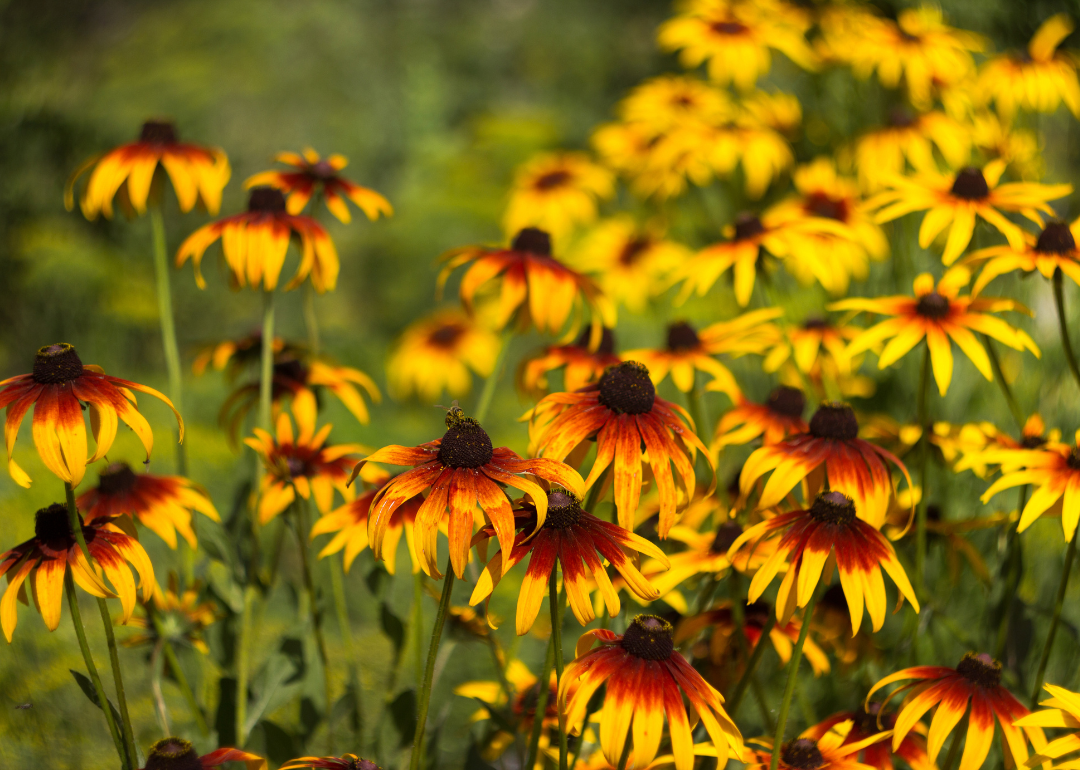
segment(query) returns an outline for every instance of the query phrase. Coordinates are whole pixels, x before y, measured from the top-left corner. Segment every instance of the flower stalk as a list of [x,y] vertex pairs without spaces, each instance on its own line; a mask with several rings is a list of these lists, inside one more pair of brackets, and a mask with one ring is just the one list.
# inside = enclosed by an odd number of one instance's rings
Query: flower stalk
[[1057,312],[1063,349],[1069,368],[1076,382],[1080,387],[1080,368],[1070,342],[1064,301],[1063,280],[1062,270],[1056,269],[1053,276],[1053,289],[1055,304]]
[[[175,320],[172,300],[165,230],[160,204],[149,206],[150,223],[151,222],[158,305],[163,347],[169,383],[169,395],[177,411],[183,414],[182,370],[175,325]],[[178,438],[177,451],[177,470],[179,475],[188,477],[188,467],[186,447]]]
[[[787,680],[779,713],[770,762],[770,770],[777,770],[789,712],[797,681],[805,643],[811,623],[810,622],[819,591],[816,587],[805,608],[799,636],[791,655]],[[764,644],[760,640],[757,648],[763,648]]]
[[1042,652],[1030,699],[1030,707],[1033,711],[1038,705],[1038,700],[1042,690],[1045,674],[1062,613],[1066,592],[1076,551],[1077,538],[1074,536],[1067,546],[1064,565],[1059,585],[1048,635]]
[[448,559],[445,574],[443,588],[432,634],[418,701],[418,712],[416,730],[409,768],[415,770],[420,768],[423,756],[426,724],[429,709],[435,665],[442,634],[449,608],[455,576],[452,562]]
[[[556,690],[561,686],[564,667],[562,640],[562,623],[565,616],[565,591],[561,595],[558,588],[557,569],[553,564],[549,579],[549,601],[551,613],[551,619],[554,665],[556,673]],[[568,749],[567,736],[567,727],[563,714],[560,709],[559,716],[559,770],[567,770]],[[543,715],[538,709],[535,719],[538,721],[542,719]],[[547,682],[541,681],[541,690]]]

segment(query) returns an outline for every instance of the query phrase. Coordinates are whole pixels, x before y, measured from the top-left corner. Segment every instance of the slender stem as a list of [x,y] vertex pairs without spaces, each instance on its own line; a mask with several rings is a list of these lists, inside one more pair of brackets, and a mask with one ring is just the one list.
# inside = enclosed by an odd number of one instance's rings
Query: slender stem
[[151,686],[158,723],[162,734],[167,735],[172,734],[168,719],[167,710],[162,691],[161,682],[163,665],[162,656],[163,640],[159,638],[152,651],[150,663],[151,669]]
[[1053,289],[1064,353],[1071,372],[1079,387],[1080,385],[1080,370],[1070,342],[1063,293],[1063,275],[1061,269],[1056,269],[1053,278]]
[[308,338],[308,346],[311,353],[316,354],[319,352],[321,346],[318,319],[315,303],[315,291],[310,281],[304,284],[303,309],[303,315]]
[[305,590],[308,596],[309,608],[318,653],[323,670],[327,721],[327,736],[329,753],[333,754],[334,735],[332,722],[329,718],[332,707],[332,690],[329,660],[322,621],[322,615],[315,588],[312,567],[308,552],[308,539],[306,534],[309,530],[307,519],[307,502],[300,497],[296,506],[296,517],[293,521],[300,555]]
[[259,425],[263,430],[272,431],[272,389],[273,379],[275,308],[275,291],[265,291],[263,295],[263,312],[259,402],[259,410],[258,415]]
[[421,687],[423,683],[423,677],[425,669],[425,662],[423,652],[423,580],[424,574],[421,570],[414,575],[413,620],[415,664],[416,669],[417,687]]
[[618,770],[625,770],[631,751],[631,746],[632,746],[630,734],[627,734],[625,740],[624,747],[618,763]]
[[162,644],[162,652],[170,668],[200,732],[204,736],[209,735],[209,729],[202,711],[192,690],[173,647],[165,632],[165,629],[160,617],[151,605],[147,603],[146,607],[148,615]]
[[492,371],[485,381],[472,417],[479,422],[483,422],[490,408],[498,381],[501,379],[509,346],[511,335],[510,331],[504,331],[499,343],[499,351]]
[[339,629],[344,647],[349,668],[349,679],[353,689],[356,720],[356,729],[354,739],[355,745],[360,746],[363,730],[360,693],[359,665],[352,639],[352,634],[343,582],[344,563],[338,564],[337,560],[331,559],[330,567],[332,590]]
[[81,651],[100,706],[105,716],[116,749],[124,769],[129,770],[133,767],[129,762],[125,749],[124,743],[117,725],[109,702],[95,664],[88,644],[79,606],[71,571],[67,570],[64,579],[69,608]]
[[1069,543],[1066,553],[1064,566],[1058,590],[1050,627],[1040,660],[1030,700],[1030,707],[1033,711],[1038,706],[1038,700],[1043,684],[1046,670],[1059,623],[1062,611],[1071,570],[1076,551],[1076,539],[1075,535]]
[[768,637],[776,623],[775,615],[771,613],[762,629],[757,643],[747,663],[746,667],[727,704],[727,710],[733,718],[753,678],[754,674],[767,646],[764,642]]
[[524,770],[532,770],[536,764],[539,748],[539,740],[542,729],[543,718],[546,712],[547,704],[550,692],[550,677],[555,657],[554,633],[552,634],[548,644],[544,667],[538,681],[538,691],[527,755],[526,764],[523,766]]
[[434,669],[442,634],[450,603],[455,576],[452,563],[448,559],[443,588],[432,634],[418,702],[418,715],[413,747],[410,759],[410,770],[418,770],[422,762],[426,724],[430,701]]
[[[149,209],[152,232],[160,326],[169,383],[169,395],[178,412],[183,413],[182,372],[173,311],[165,230],[160,205],[152,205]],[[186,449],[178,437],[177,460],[177,469],[180,475],[188,476]]]
[[924,353],[921,368],[920,381],[917,404],[917,421],[922,432],[921,437],[922,446],[920,453],[919,481],[921,496],[916,515],[916,557],[915,572],[916,590],[920,597],[925,594],[925,577],[924,573],[927,543],[926,531],[928,492],[926,484],[930,451],[928,415],[928,407],[931,363],[929,345],[924,342]]
[[[798,677],[805,641],[808,635],[812,614],[817,599],[818,589],[815,588],[805,608],[799,636],[790,659],[788,676],[779,713],[770,763],[770,770],[777,770],[782,745],[791,703]],[[763,646],[765,635],[758,642],[759,647]]]
[[[565,591],[560,595],[558,588],[557,570],[553,564],[549,579],[549,601],[551,613],[552,638],[554,663],[556,674],[556,692],[561,684],[563,676],[564,663],[562,641],[562,624],[565,614]],[[559,770],[567,770],[568,745],[567,740],[567,732],[564,717],[560,709],[559,714]],[[542,713],[538,709],[537,716]]]
[[956,761],[959,755],[959,750],[963,737],[965,731],[961,729],[954,729],[954,734],[945,761],[941,766],[941,770],[954,770]]
[[1022,429],[1025,421],[1024,414],[1006,380],[992,338],[983,333],[983,341],[988,354],[995,379],[998,383],[1012,415],[1018,427]]

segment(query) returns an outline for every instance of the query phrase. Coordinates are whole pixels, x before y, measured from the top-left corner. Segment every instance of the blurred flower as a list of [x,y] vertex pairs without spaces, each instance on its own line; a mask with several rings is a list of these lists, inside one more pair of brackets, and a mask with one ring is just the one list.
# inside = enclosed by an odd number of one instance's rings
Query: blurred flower
[[1006,164],[1001,160],[994,160],[983,168],[965,167],[953,176],[929,171],[919,171],[913,178],[895,177],[889,183],[891,188],[879,193],[867,202],[868,208],[877,210],[876,222],[888,222],[913,212],[927,211],[919,231],[919,245],[926,250],[948,226],[949,231],[942,257],[945,266],[951,265],[967,248],[974,231],[977,215],[1000,231],[1014,248],[1023,248],[1023,230],[1005,217],[1004,212],[1018,212],[1041,225],[1040,212],[1053,215],[1053,210],[1045,201],[1063,197],[1072,192],[1072,184],[1045,185],[1025,182],[998,184]]
[[1048,433],[1040,413],[1034,413],[1027,418],[1018,440],[989,422],[967,424],[956,430],[947,432],[939,429],[939,425],[950,427],[947,423],[936,423],[930,440],[941,450],[947,461],[954,462],[953,470],[957,472],[970,469],[981,478],[986,478],[991,470],[999,470],[1002,464],[1014,465],[1013,460],[1022,461],[1028,451],[1040,449],[1049,444],[1058,444],[1062,438],[1060,429],[1051,429]]
[[903,423],[885,414],[874,413],[860,417],[859,437],[886,449],[899,457],[903,457],[908,451],[918,443],[923,434],[922,428],[916,424],[910,423]]
[[610,171],[595,163],[584,153],[560,153],[537,156],[518,168],[503,221],[504,231],[516,234],[526,228],[537,228],[549,233],[558,241],[565,238],[578,226],[592,222],[597,216],[597,200],[611,198],[614,192],[614,179]]
[[874,299],[847,299],[829,305],[830,310],[849,310],[894,316],[864,331],[848,346],[848,355],[854,355],[890,339],[879,355],[877,368],[884,369],[912,350],[924,337],[929,348],[934,377],[941,395],[945,395],[952,378],[953,362],[950,340],[954,341],[989,382],[994,378],[988,354],[972,332],[980,332],[1016,350],[1028,350],[1040,358],[1040,350],[1026,333],[989,314],[1002,311],[1031,312],[1012,299],[959,297],[959,290],[970,282],[971,274],[967,268],[959,266],[948,269],[935,288],[932,274],[922,273],[914,281],[914,297],[897,296]]
[[[631,531],[604,521],[583,510],[579,498],[556,487],[547,496],[547,515],[541,527],[537,527],[535,505],[524,502],[515,512],[515,528],[525,530],[516,536],[512,551],[496,553],[478,579],[469,603],[473,605],[489,597],[505,573],[529,554],[529,565],[521,585],[517,606],[516,631],[519,636],[527,633],[532,627],[548,589],[551,572],[561,565],[563,585],[572,610],[579,623],[586,625],[595,619],[587,581],[590,573],[606,602],[609,616],[614,617],[621,611],[619,598],[610,581],[601,557],[615,568],[632,591],[646,602],[658,598],[658,592],[641,574],[624,549],[645,554],[666,564],[667,558],[659,548]],[[483,528],[480,536],[494,536],[494,529]]]
[[776,344],[767,354],[763,363],[764,371],[770,373],[778,371],[782,365],[791,360],[802,374],[810,374],[819,362],[824,364],[829,371],[841,375],[849,375],[852,370],[852,360],[847,351],[847,343],[859,335],[863,329],[845,324],[835,324],[829,320],[817,317],[809,317],[799,325],[784,327],[783,336],[777,338]]
[[1000,159],[1018,176],[1025,181],[1036,181],[1043,175],[1044,165],[1040,152],[1040,142],[1034,131],[1016,127],[1004,121],[992,111],[978,112],[971,116],[971,130],[972,142],[976,150],[989,160]]
[[574,391],[597,381],[608,367],[619,364],[621,360],[614,352],[614,331],[604,327],[599,345],[593,352],[589,350],[590,330],[585,330],[575,343],[568,345],[550,346],[526,359],[519,370],[519,386],[530,395],[542,396],[549,393],[548,374],[559,369],[563,369],[563,391]]
[[113,212],[113,201],[116,196],[127,213],[145,214],[148,200],[160,201],[162,180],[159,168],[169,176],[181,211],[187,212],[200,202],[212,216],[218,214],[223,190],[232,173],[225,153],[219,149],[209,149],[178,141],[175,126],[170,122],[153,120],[144,123],[138,140],[89,159],[77,168],[66,184],[64,195],[65,208],[70,211],[74,205],[74,187],[79,177],[93,167],[87,185],[79,204],[85,217],[93,221],[100,213],[111,220]]
[[374,221],[381,215],[390,216],[394,213],[391,204],[378,192],[358,185],[340,175],[348,162],[344,156],[335,154],[323,159],[312,148],[306,148],[303,153],[283,152],[275,156],[275,161],[293,167],[292,171],[271,170],[256,174],[245,181],[245,189],[261,186],[273,187],[287,194],[287,211],[294,215],[300,214],[314,193],[320,195],[327,208],[337,219],[346,224],[351,221],[351,214],[344,199],[350,200],[361,209],[370,220]]
[[182,243],[177,253],[177,267],[183,266],[189,258],[193,261],[196,283],[202,290],[207,286],[201,272],[201,261],[208,247],[220,239],[225,260],[229,271],[232,288],[242,288],[249,285],[253,289],[275,290],[285,261],[291,236],[295,235],[300,239],[301,253],[296,273],[284,287],[286,291],[296,288],[309,276],[314,290],[321,293],[335,289],[340,265],[335,246],[326,230],[310,216],[287,213],[285,198],[281,190],[269,187],[254,187],[250,192],[247,211],[220,219],[195,231]]
[[502,550],[509,554],[514,546],[516,524],[509,500],[499,483],[527,493],[537,506],[536,529],[543,525],[547,514],[547,496],[544,489],[528,478],[527,474],[547,483],[560,485],[577,495],[584,494],[584,485],[578,472],[565,464],[547,459],[523,459],[506,447],[493,449],[491,439],[475,419],[467,417],[456,404],[448,411],[445,422],[447,429],[443,437],[414,447],[389,445],[371,454],[355,467],[350,481],[360,473],[366,463],[380,463],[415,467],[393,479],[378,491],[371,503],[368,535],[375,559],[383,558],[384,538],[396,509],[426,489],[431,489],[416,515],[414,537],[421,566],[428,575],[441,578],[437,565],[436,537],[439,525],[449,508],[450,557],[455,574],[460,578],[467,562],[477,506],[494,530]]
[[[131,563],[138,574],[144,600],[149,600],[156,587],[152,563],[142,545],[109,520],[101,519],[82,525],[82,532],[92,562],[87,560],[72,530],[68,510],[64,504],[57,503],[36,512],[34,537],[0,555],[0,575],[8,575],[8,586],[0,602],[0,623],[9,644],[17,623],[17,600],[27,603],[24,582],[33,576],[34,603],[50,631],[54,631],[59,625],[66,572],[70,566],[75,583],[89,594],[102,598],[120,597],[123,610],[122,622],[127,623],[136,605],[136,585],[126,562]],[[115,589],[114,594],[100,578],[96,567],[102,570]]]
[[191,742],[181,738],[169,737],[158,741],[152,745],[146,760],[146,766],[140,770],[163,770],[167,768],[183,768],[183,770],[205,770],[222,765],[227,762],[244,762],[248,770],[266,770],[267,766],[266,760],[256,755],[233,748],[221,748],[202,756],[198,755]]
[[[104,457],[113,445],[119,420],[123,420],[138,436],[149,458],[153,445],[152,429],[138,410],[132,390],[148,394],[162,401],[171,408],[178,422],[180,443],[184,437],[184,422],[166,395],[144,385],[107,375],[99,366],[83,364],[74,347],[64,342],[39,348],[32,373],[13,377],[0,381],[0,408],[6,408],[5,432],[9,474],[18,485],[29,488],[32,480],[11,456],[22,421],[30,407],[34,405],[33,438],[39,455],[46,467],[74,489],[81,482],[87,465]],[[94,455],[88,458],[83,404],[88,405],[96,448]]]
[[759,438],[764,445],[775,444],[793,434],[807,433],[809,426],[803,419],[806,402],[805,396],[801,390],[781,385],[773,389],[763,405],[753,402],[740,395],[736,398],[734,407],[726,412],[717,424],[712,443],[712,451],[721,451],[725,446],[746,444]]
[[1076,237],[1080,234],[1080,218],[1071,224],[1056,220],[1049,221],[1037,237],[1027,232],[1023,232],[1023,245],[1018,248],[1011,244],[988,247],[971,253],[965,260],[965,264],[969,264],[986,261],[972,289],[972,293],[977,295],[996,277],[1018,270],[1028,273],[1038,270],[1044,278],[1051,279],[1057,269],[1080,285],[1080,251],[1077,247]]
[[882,705],[900,692],[915,688],[901,704],[892,738],[893,752],[897,750],[915,723],[936,704],[937,708],[928,739],[928,760],[934,764],[946,739],[967,712],[968,716],[968,730],[959,770],[976,770],[983,765],[993,742],[995,716],[1004,734],[1003,751],[1007,745],[1007,758],[1021,768],[1028,759],[1028,740],[1038,751],[1047,744],[1041,728],[1035,726],[1015,727],[1014,722],[1030,713],[1000,683],[1002,665],[988,655],[968,652],[954,669],[940,666],[919,666],[901,670],[878,681],[866,696],[867,705],[875,692],[892,683],[907,679],[913,680],[889,693]]
[[[811,737],[814,729],[807,730],[796,739],[782,745],[779,758],[778,769],[786,770],[871,770],[870,766],[857,762],[858,753],[868,746],[887,738],[887,733],[881,732],[857,742],[848,744],[844,742],[850,728],[850,724],[842,724],[833,727],[819,738]],[[752,750],[747,770],[760,770],[771,766],[773,739],[763,738],[751,741],[763,746],[766,750]]]
[[151,612],[160,614],[163,630],[170,641],[180,641],[196,649],[203,654],[210,654],[204,639],[204,630],[218,620],[218,606],[212,601],[199,602],[200,584],[196,581],[193,585],[181,592],[176,574],[170,572],[167,591],[162,592],[160,584],[155,586],[152,609],[148,606],[143,609],[143,616],[135,615],[128,621],[127,626],[143,629],[141,633],[131,635],[122,641],[123,646],[134,647],[145,644],[155,644],[159,638],[158,631],[149,618]]
[[338,757],[303,757],[291,760],[280,766],[279,770],[299,770],[303,769],[318,770],[382,770],[374,761],[358,757],[357,755],[349,753]]
[[[233,340],[227,340],[204,347],[196,356],[192,366],[193,373],[197,376],[202,376],[210,366],[219,371],[225,371],[228,381],[234,381],[239,375],[248,372],[257,376],[261,365],[262,343],[262,334],[260,329],[244,337]],[[282,356],[289,360],[298,358],[306,353],[302,346],[275,336],[273,343],[273,353],[275,357]]]
[[422,402],[438,399],[444,391],[455,397],[465,396],[471,388],[473,371],[478,377],[488,377],[493,370],[498,356],[500,342],[499,337],[472,317],[457,309],[437,311],[409,325],[400,336],[387,363],[387,376],[391,390],[399,399],[415,394]]
[[[829,650],[838,662],[848,667],[874,661],[879,657],[879,651],[873,640],[872,633],[863,628],[854,633],[848,601],[840,584],[832,584],[823,593],[815,606],[811,624],[811,632],[815,634],[819,645]],[[910,509],[907,513],[910,519],[911,513]]]
[[870,193],[887,186],[895,177],[904,173],[908,165],[920,172],[935,172],[938,166],[933,153],[936,147],[950,168],[959,168],[969,159],[972,142],[971,130],[939,110],[916,114],[897,108],[890,113],[888,125],[865,133],[856,140],[854,148],[854,162],[861,187]]
[[[1052,696],[1046,700],[1039,702],[1045,709],[1024,716],[1014,722],[1012,726],[1024,729],[1049,727],[1054,728],[1066,727],[1075,730],[1080,726],[1080,697],[1075,693],[1064,688],[1050,684],[1043,684],[1044,689]],[[1028,760],[1027,766],[1031,767],[1056,760],[1080,748],[1080,740],[1075,732],[1056,739],[1044,746],[1035,746],[1037,754]],[[1055,766],[1059,768],[1066,768],[1078,760],[1073,759]]]
[[[861,624],[864,605],[870,614],[873,628],[876,633],[884,623],[886,600],[882,569],[892,578],[900,593],[897,610],[906,597],[918,613],[919,603],[890,542],[876,529],[857,517],[854,500],[842,492],[833,490],[819,494],[808,509],[779,514],[748,529],[732,545],[730,553],[735,554],[748,543],[752,546],[761,540],[782,535],[777,551],[755,575],[749,588],[749,601],[756,601],[786,562],[790,564],[777,594],[776,615],[781,624],[786,623],[797,607],[806,607],[822,578],[823,570],[830,557],[834,559],[851,614],[853,632],[857,632]],[[825,583],[831,582],[831,568],[824,578]]]
[[537,454],[561,461],[582,443],[595,437],[597,452],[585,488],[598,483],[611,464],[618,523],[625,529],[632,531],[634,514],[640,501],[642,483],[643,445],[660,495],[659,536],[665,539],[674,521],[678,505],[677,492],[670,465],[674,464],[680,475],[688,504],[694,493],[696,482],[693,464],[697,449],[704,453],[711,467],[712,461],[704,445],[680,417],[684,410],[657,396],[647,368],[638,362],[628,361],[608,369],[598,382],[571,393],[558,393],[547,396],[533,409],[530,427],[530,444]]
[[739,105],[749,122],[768,127],[782,134],[789,135],[795,132],[802,120],[802,109],[797,96],[782,92],[769,92],[756,90],[741,98]]
[[[918,722],[894,751],[887,740],[879,740],[865,745],[854,758],[877,770],[894,770],[894,756],[900,759],[913,770],[935,770],[935,765],[927,757],[924,725]],[[844,711],[833,714],[805,731],[803,736],[819,740],[835,727],[849,721],[852,725],[841,746],[861,743],[868,739],[883,735],[883,731],[895,729],[897,718],[895,713],[880,714],[880,703],[875,703],[866,708],[861,707],[856,711]]]
[[1002,118],[1009,122],[1018,108],[1034,112],[1053,113],[1063,101],[1076,118],[1080,118],[1080,83],[1077,78],[1075,58],[1055,49],[1073,31],[1074,25],[1067,14],[1061,13],[1053,16],[1044,21],[1029,43],[1026,54],[1008,54],[992,57],[981,66],[975,90],[975,97],[986,103],[993,102]]
[[188,479],[180,476],[162,476],[145,473],[136,474],[126,462],[116,462],[100,472],[98,486],[83,493],[76,501],[88,524],[99,518],[111,519],[125,514],[136,518],[160,537],[174,550],[177,545],[177,530],[193,550],[198,546],[191,524],[193,513],[198,511],[214,521],[220,521],[220,517],[206,491]]
[[[603,753],[610,763],[617,763],[622,754],[633,721],[633,767],[639,767],[653,760],[658,752],[665,711],[676,770],[690,770],[694,764],[693,739],[683,695],[687,698],[717,749],[720,766],[724,764],[731,753],[741,760],[746,753],[741,734],[722,706],[723,698],[674,648],[671,624],[654,615],[637,615],[622,636],[603,629],[587,631],[578,641],[575,660],[567,666],[559,688],[559,708],[570,726],[583,720],[587,704],[599,687],[607,682],[601,718],[600,736]],[[589,650],[598,641],[601,647]]]

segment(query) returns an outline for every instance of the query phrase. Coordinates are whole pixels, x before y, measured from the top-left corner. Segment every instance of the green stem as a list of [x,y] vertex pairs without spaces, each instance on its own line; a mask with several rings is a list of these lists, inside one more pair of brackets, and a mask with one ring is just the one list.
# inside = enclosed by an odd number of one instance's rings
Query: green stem
[[426,724],[430,701],[434,671],[438,650],[450,603],[455,576],[452,563],[448,559],[441,598],[432,634],[418,702],[418,715],[413,747],[410,759],[410,770],[418,770],[422,762]]
[[1059,623],[1062,611],[1071,570],[1076,551],[1077,539],[1074,535],[1067,548],[1064,567],[1059,585],[1050,627],[1040,660],[1030,700],[1030,707],[1033,711],[1038,706],[1038,700],[1043,684],[1046,670]]
[[161,684],[163,665],[162,655],[163,639],[159,638],[152,651],[150,660],[151,676],[151,689],[160,732],[165,735],[171,735],[172,731],[169,725],[167,710],[163,695]]
[[768,638],[776,622],[775,615],[771,613],[761,631],[759,639],[747,663],[742,676],[738,682],[727,704],[727,710],[733,718],[753,678],[757,667],[764,653],[766,646],[765,642]]
[[[557,575],[557,570],[553,564],[549,579],[549,601],[551,613],[551,619],[554,663],[556,674],[556,692],[561,684],[563,676],[564,663],[562,641],[562,624],[565,614],[565,591],[560,595],[558,588]],[[559,710],[559,770],[567,770],[568,747],[566,725],[561,710]],[[544,713],[537,710],[537,715]]]
[[275,308],[275,291],[265,291],[263,295],[263,310],[261,356],[258,421],[260,427],[268,432],[272,432],[272,390],[273,380]]
[[329,754],[333,754],[334,735],[332,722],[329,718],[332,708],[332,688],[328,654],[322,622],[322,616],[315,588],[312,568],[308,552],[308,539],[306,534],[309,530],[307,519],[307,502],[300,497],[296,507],[295,530],[300,555],[305,591],[307,593],[316,645],[323,671],[327,724],[327,737]]
[[920,381],[917,404],[917,421],[922,432],[921,437],[922,445],[920,455],[919,480],[921,496],[916,515],[916,541],[915,588],[920,597],[925,596],[925,577],[924,573],[927,545],[927,536],[926,532],[928,491],[926,484],[930,450],[929,433],[931,428],[928,424],[928,407],[931,363],[929,345],[924,343],[924,353],[921,368]]
[[1021,409],[1005,378],[993,341],[988,335],[982,334],[983,340],[988,354],[995,379],[998,383],[1014,420],[1019,428],[1023,429],[1025,418]]
[[959,755],[959,749],[962,742],[964,731],[959,727],[954,729],[954,734],[945,761],[941,766],[941,770],[954,770],[957,759]]
[[315,291],[310,281],[304,284],[303,309],[303,315],[307,332],[309,349],[312,354],[316,354],[319,352],[321,345],[317,313],[315,303]]
[[544,667],[538,681],[538,694],[528,748],[527,758],[522,770],[533,770],[536,764],[539,748],[539,741],[542,728],[543,716],[546,712],[547,704],[550,692],[550,677],[555,657],[554,632],[548,643]]
[[[169,383],[169,395],[177,411],[183,414],[182,371],[173,311],[165,230],[160,205],[152,205],[149,210],[151,223],[160,325]],[[177,468],[180,475],[187,476],[188,472],[186,450],[178,435]]]
[[332,590],[339,629],[344,647],[349,668],[349,677],[354,693],[354,703],[357,722],[356,734],[353,739],[358,748],[361,744],[363,730],[360,693],[359,665],[352,640],[351,628],[343,583],[344,562],[339,566],[336,560],[331,559],[330,567]]
[[[813,611],[817,599],[818,589],[815,588],[805,608],[799,636],[790,659],[788,676],[779,713],[770,763],[770,770],[777,770],[782,745],[791,703],[798,677],[805,641],[808,635]],[[759,647],[763,646],[765,635],[758,642]]]
[[1079,387],[1080,385],[1080,371],[1069,338],[1063,291],[1063,275],[1061,269],[1056,269],[1053,278],[1053,290],[1063,348],[1069,368]]
[[424,574],[421,570],[415,574],[414,579],[413,616],[414,646],[417,683],[418,688],[422,687],[425,668],[423,652],[423,580]]
[[502,375],[511,337],[511,333],[505,330],[499,341],[499,351],[492,371],[485,381],[472,417],[479,422],[483,422],[490,408],[496,387]]
[[154,610],[150,604],[146,605],[147,613],[153,625],[158,636],[162,641],[162,651],[193,717],[200,732],[204,736],[209,735],[209,729],[202,711],[192,690],[173,647],[167,636],[159,615]]

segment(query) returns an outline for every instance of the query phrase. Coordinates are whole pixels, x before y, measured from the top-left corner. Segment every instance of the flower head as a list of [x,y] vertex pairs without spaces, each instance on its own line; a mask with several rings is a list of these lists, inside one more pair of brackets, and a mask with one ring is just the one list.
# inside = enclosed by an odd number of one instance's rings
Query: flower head
[[373,760],[361,758],[353,754],[345,754],[340,757],[303,757],[290,760],[281,766],[278,770],[382,770]]
[[392,393],[401,398],[414,394],[422,401],[432,401],[440,397],[444,391],[455,397],[465,396],[471,388],[473,372],[480,377],[488,377],[494,368],[498,354],[500,341],[497,335],[467,314],[458,309],[438,311],[410,324],[398,340],[387,364],[387,375]]
[[936,110],[914,114],[899,108],[890,112],[887,124],[863,134],[856,140],[854,150],[854,163],[858,171],[860,185],[865,191],[873,192],[887,186],[895,176],[903,174],[909,166],[921,172],[938,170],[934,151],[939,152],[950,168],[959,168],[969,159],[972,143],[971,129],[943,112]]
[[[1027,728],[1036,728],[1049,727],[1056,728],[1065,727],[1075,730],[1080,727],[1080,705],[1077,694],[1058,686],[1045,683],[1044,688],[1052,697],[1039,703],[1045,709],[1024,716],[1014,722],[1014,727]],[[1077,750],[1080,745],[1075,732],[1055,740],[1044,746],[1035,746],[1037,753],[1027,761],[1027,768],[1058,759]],[[1065,768],[1077,760],[1074,758],[1056,766]]]
[[200,757],[190,741],[176,737],[170,737],[158,741],[152,745],[146,759],[146,766],[140,770],[208,770],[228,762],[244,762],[248,770],[266,770],[268,761],[256,755],[233,748],[221,748]]
[[760,438],[764,444],[775,444],[791,435],[808,432],[809,426],[803,419],[806,403],[805,395],[800,389],[780,385],[772,391],[764,403],[759,404],[740,396],[736,399],[734,407],[723,415],[716,427],[712,447],[714,451],[720,451],[724,446],[745,444]]
[[[204,639],[204,631],[218,619],[218,608],[214,601],[200,601],[200,584],[196,582],[182,591],[176,574],[170,572],[167,591],[162,592],[160,584],[155,586],[152,609],[148,604],[143,606],[144,616],[135,615],[127,621],[127,626],[143,629],[140,633],[125,638],[121,644],[128,647],[156,644],[163,636],[169,640],[190,646],[204,654],[209,654],[209,649]],[[162,634],[150,619],[151,613],[159,615]]]
[[1070,224],[1059,220],[1048,221],[1038,236],[1025,232],[1023,236],[1023,245],[1018,248],[1010,244],[990,247],[973,252],[965,259],[965,263],[985,262],[972,288],[972,293],[977,295],[996,277],[1019,270],[1029,274],[1037,270],[1045,278],[1052,279],[1057,269],[1080,285],[1080,251],[1077,247],[1077,237],[1080,233],[1080,219]]
[[503,222],[504,230],[509,233],[517,233],[526,228],[539,228],[551,234],[557,240],[567,238],[576,226],[592,222],[597,217],[597,200],[610,198],[614,191],[614,179],[610,171],[596,164],[582,153],[561,153],[539,156],[526,163],[517,170]]
[[609,367],[618,365],[622,359],[615,352],[615,340],[613,330],[604,327],[598,347],[591,351],[589,346],[591,330],[584,330],[578,340],[571,344],[550,346],[525,360],[519,371],[519,386],[529,394],[546,395],[549,391],[548,376],[551,372],[563,369],[563,391],[575,391],[597,381]]
[[[869,746],[884,740],[888,735],[882,731],[854,742],[848,742],[847,738],[853,728],[850,724],[842,723],[820,734],[816,726],[804,732],[797,738],[782,745],[778,765],[783,770],[872,770],[871,766],[858,762],[859,753]],[[748,766],[752,770],[759,770],[770,766],[773,741],[768,738],[752,741],[765,747],[766,751],[754,750]]]

